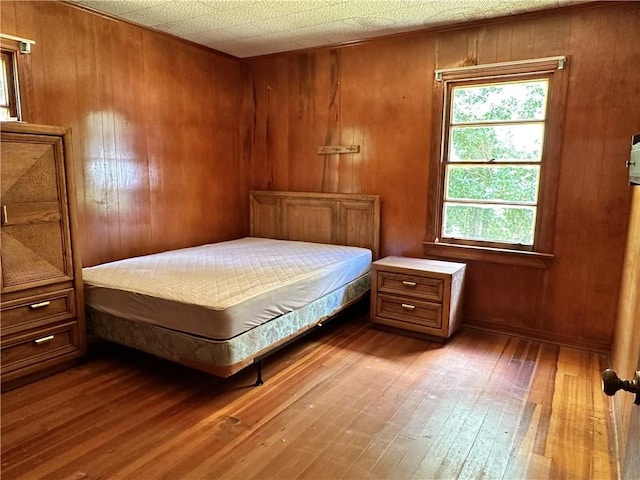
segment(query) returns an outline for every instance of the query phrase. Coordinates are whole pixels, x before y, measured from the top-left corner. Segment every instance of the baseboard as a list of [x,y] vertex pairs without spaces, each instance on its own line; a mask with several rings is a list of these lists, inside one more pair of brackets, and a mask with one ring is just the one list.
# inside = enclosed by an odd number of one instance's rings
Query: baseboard
[[478,321],[470,321],[464,320],[462,324],[465,328],[469,328],[516,336],[558,345],[571,347],[594,352],[609,354],[611,346],[609,343],[599,342],[594,340],[590,340],[544,333],[537,330],[514,327],[504,327],[486,322]]

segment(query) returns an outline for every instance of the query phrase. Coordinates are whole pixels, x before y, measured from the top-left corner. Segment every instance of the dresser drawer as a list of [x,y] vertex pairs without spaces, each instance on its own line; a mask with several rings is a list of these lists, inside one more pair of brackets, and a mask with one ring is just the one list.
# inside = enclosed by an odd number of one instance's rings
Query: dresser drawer
[[376,316],[389,319],[432,328],[440,328],[442,324],[442,309],[441,305],[412,299],[385,295],[377,295]]
[[72,288],[59,291],[52,292],[26,298],[10,302],[3,303],[2,308],[2,334],[6,335],[30,328],[37,328],[37,327],[75,317],[76,315],[74,292]]
[[0,357],[2,376],[17,369],[23,368],[33,364],[45,362],[49,359],[80,352],[78,341],[77,323],[73,321],[27,334],[10,337],[3,337]]
[[430,301],[441,302],[443,297],[443,286],[444,282],[441,279],[379,271],[377,277],[377,288],[378,292],[408,296],[425,299]]

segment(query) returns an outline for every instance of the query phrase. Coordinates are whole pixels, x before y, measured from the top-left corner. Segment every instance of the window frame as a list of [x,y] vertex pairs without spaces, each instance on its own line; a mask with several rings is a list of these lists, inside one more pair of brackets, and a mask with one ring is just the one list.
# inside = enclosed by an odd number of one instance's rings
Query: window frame
[[12,120],[19,120],[20,118],[18,104],[19,104],[18,93],[16,86],[16,64],[14,55],[9,51],[3,48],[0,52],[2,57],[3,66],[3,70],[0,74],[5,77],[6,83],[6,88],[7,104],[2,104],[0,106],[9,110],[10,118],[3,121]]
[[[426,238],[423,244],[426,255],[463,260],[476,260],[508,264],[516,264],[539,268],[549,268],[553,259],[553,236],[561,147],[568,76],[566,67],[567,56],[529,60],[436,70],[433,91],[433,143],[432,162],[430,166]],[[445,192],[446,156],[448,151],[449,119],[451,112],[451,90],[455,86],[521,81],[535,78],[548,78],[547,105],[536,217],[533,246],[524,248],[512,244],[470,240],[441,238],[443,207]]]
[[11,57],[13,72],[12,78],[13,84],[13,92],[8,92],[14,94],[15,109],[16,119],[4,120],[5,121],[18,121],[25,122],[32,121],[33,115],[33,102],[31,70],[31,45],[35,44],[34,40],[25,39],[4,34],[0,34],[0,50],[5,54]]

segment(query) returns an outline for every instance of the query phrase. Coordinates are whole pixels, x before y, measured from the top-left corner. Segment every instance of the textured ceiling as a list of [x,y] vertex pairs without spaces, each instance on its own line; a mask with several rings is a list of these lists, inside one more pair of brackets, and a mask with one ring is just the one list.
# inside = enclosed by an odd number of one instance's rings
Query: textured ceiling
[[238,57],[247,57],[367,39],[380,36],[443,25],[552,8],[581,2],[574,0],[198,0],[75,0],[74,2],[98,11],[186,39]]

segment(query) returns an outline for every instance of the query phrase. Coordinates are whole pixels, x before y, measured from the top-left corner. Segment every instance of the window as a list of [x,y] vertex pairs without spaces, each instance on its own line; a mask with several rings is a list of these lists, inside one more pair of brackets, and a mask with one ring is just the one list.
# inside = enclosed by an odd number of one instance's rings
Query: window
[[559,149],[566,82],[564,74],[565,57],[554,57],[546,59],[450,69],[436,72],[436,118],[441,118],[435,134],[437,149],[434,155],[438,162],[432,169],[430,186],[434,194],[430,196],[426,249],[429,254],[512,263],[523,263],[544,267],[550,259]]
[[17,91],[15,87],[15,77],[14,56],[10,51],[1,50],[1,57],[0,84],[0,120],[18,120],[17,97]]
[[26,110],[31,103],[24,93],[30,92],[31,78],[29,54],[34,41],[8,35],[0,34],[0,50],[1,54],[0,75],[0,121],[25,121],[32,116]]

